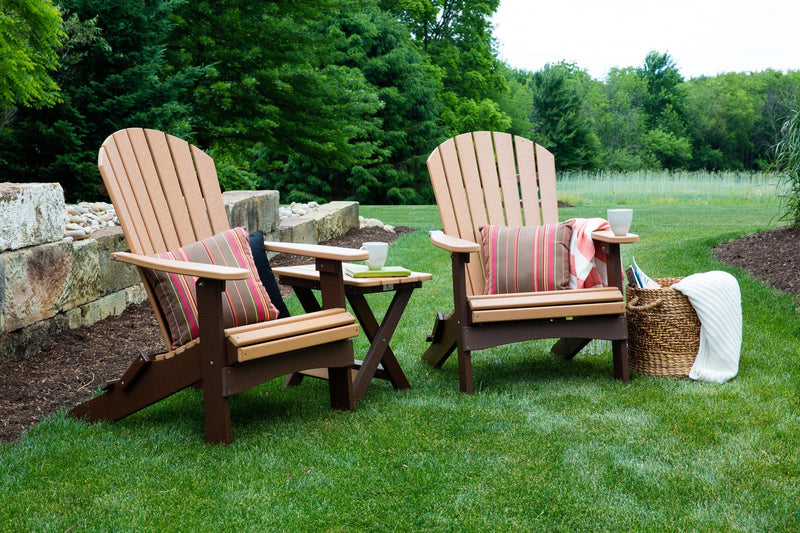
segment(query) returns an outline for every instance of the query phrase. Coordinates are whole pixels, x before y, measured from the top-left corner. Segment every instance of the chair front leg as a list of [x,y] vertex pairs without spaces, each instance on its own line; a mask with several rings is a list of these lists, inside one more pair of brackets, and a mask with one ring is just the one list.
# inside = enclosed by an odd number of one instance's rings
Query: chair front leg
[[[319,273],[322,309],[339,308],[346,309],[346,300],[343,277],[342,261],[316,258],[316,268]],[[353,384],[350,372],[350,366],[345,367],[328,367],[330,401],[332,408],[340,410],[354,411],[354,401]],[[354,356],[352,340],[346,344],[349,354],[348,356],[354,364]],[[292,380],[290,376],[286,383],[291,385]]]
[[322,309],[339,308],[346,308],[346,301],[344,287],[342,262],[336,260],[316,258],[316,268],[319,273],[321,297],[322,297]]
[[199,328],[201,333],[200,342],[200,372],[202,379],[206,433],[206,438],[209,443],[231,444],[231,424],[229,400],[224,390],[223,374],[226,363],[225,337],[223,327],[223,317],[221,293],[225,291],[225,280],[199,278],[196,284]]
[[454,316],[456,321],[456,344],[458,353],[459,381],[461,393],[473,394],[473,386],[471,360],[471,351],[466,349],[464,341],[464,328],[470,325],[471,321],[467,296],[466,283],[466,265],[470,260],[470,254],[453,252],[451,256],[453,275]]
[[[595,242],[596,246],[606,254],[606,258],[608,285],[617,287],[624,294],[625,291],[621,253],[621,248],[619,243],[601,243]],[[627,347],[627,340],[612,340],[612,348],[614,371],[615,378],[627,382],[629,381],[629,367]]]
[[426,338],[431,344],[422,356],[423,361],[439,369],[459,345],[458,339],[462,337],[461,328],[464,323],[466,304],[466,265],[469,261],[469,253],[451,253],[453,279],[454,309],[446,315],[441,312],[437,313],[432,333]]
[[618,340],[612,342],[612,348],[614,372],[615,378],[624,382],[630,382],[627,346],[627,340]]

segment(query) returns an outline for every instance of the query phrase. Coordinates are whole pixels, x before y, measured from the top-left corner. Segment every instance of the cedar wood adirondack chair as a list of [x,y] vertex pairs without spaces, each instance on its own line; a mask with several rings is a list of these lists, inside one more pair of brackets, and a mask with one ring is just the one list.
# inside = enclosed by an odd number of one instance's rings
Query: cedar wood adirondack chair
[[132,252],[111,254],[114,259],[137,266],[168,347],[171,343],[164,313],[143,272],[150,269],[198,277],[196,288],[200,337],[156,357],[139,356],[121,378],[105,383],[102,394],[73,408],[70,415],[91,420],[116,421],[189,386],[202,385],[207,441],[214,443],[231,443],[229,397],[263,382],[296,371],[323,367],[329,369],[331,406],[336,409],[354,411],[350,366],[354,364],[352,337],[359,335],[354,318],[346,311],[341,262],[365,259],[367,252],[325,246],[284,243],[266,243],[267,250],[315,257],[323,291],[323,311],[227,329],[222,328],[222,297],[227,280],[249,278],[247,269],[162,259],[151,255],[181,247],[230,229],[213,161],[206,153],[180,139],[158,131],[133,128],[118,131],[106,139],[99,152],[99,168]]
[[627,331],[619,244],[639,241],[636,235],[617,237],[609,230],[594,232],[592,236],[595,246],[606,253],[609,287],[604,288],[506,294],[484,295],[483,259],[477,256],[481,251],[480,227],[487,224],[512,226],[541,225],[558,222],[554,157],[547,150],[527,139],[502,133],[484,131],[463,134],[447,140],[435,149],[426,161],[443,224],[443,231],[431,232],[432,244],[451,253],[453,278],[454,308],[448,315],[438,314],[423,361],[439,368],[455,349],[458,353],[460,391],[471,394],[473,390],[471,351],[533,339],[560,338],[551,351],[570,359],[592,339],[612,340],[615,377],[628,382]]

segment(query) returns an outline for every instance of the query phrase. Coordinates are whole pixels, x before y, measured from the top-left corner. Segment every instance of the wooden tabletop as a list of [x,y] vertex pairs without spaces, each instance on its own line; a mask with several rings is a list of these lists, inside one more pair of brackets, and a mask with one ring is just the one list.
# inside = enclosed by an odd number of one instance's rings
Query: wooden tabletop
[[[365,278],[354,278],[344,273],[343,277],[345,285],[349,285],[359,287],[367,287],[383,285],[392,285],[432,280],[432,274],[412,271],[409,276],[393,277]],[[319,273],[315,270],[315,265],[310,264],[287,267],[278,267],[272,269],[275,275],[311,280],[319,280]]]

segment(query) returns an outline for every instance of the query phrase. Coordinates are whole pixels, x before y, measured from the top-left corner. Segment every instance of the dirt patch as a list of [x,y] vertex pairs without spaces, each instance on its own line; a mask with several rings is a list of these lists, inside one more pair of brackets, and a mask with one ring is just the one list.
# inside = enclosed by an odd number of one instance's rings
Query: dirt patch
[[[55,338],[48,348],[23,360],[0,364],[0,440],[11,441],[18,439],[24,429],[63,407],[70,407],[91,397],[101,382],[119,377],[140,352],[154,354],[164,350],[162,338],[149,302],[130,307],[119,317],[110,317],[95,324],[67,332]],[[756,277],[786,293],[800,295],[800,242],[800,231],[780,228],[752,235],[722,245],[713,252],[723,262],[749,270]],[[374,240],[390,242],[411,229],[399,227],[393,233],[377,228],[354,230],[325,244],[354,248],[360,247],[362,242]],[[298,264],[302,261],[297,256],[277,256],[270,262],[275,266]]]

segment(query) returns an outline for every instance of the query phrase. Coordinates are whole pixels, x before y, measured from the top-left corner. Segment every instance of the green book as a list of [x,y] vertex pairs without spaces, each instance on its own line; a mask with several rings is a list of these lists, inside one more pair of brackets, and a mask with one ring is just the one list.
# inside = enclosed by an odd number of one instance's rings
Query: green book
[[385,266],[379,270],[369,270],[366,265],[362,265],[350,263],[344,263],[343,267],[346,274],[354,278],[365,278],[388,277],[402,277],[409,276],[411,271],[400,266]]

